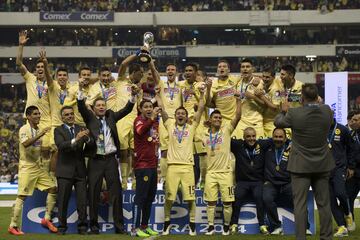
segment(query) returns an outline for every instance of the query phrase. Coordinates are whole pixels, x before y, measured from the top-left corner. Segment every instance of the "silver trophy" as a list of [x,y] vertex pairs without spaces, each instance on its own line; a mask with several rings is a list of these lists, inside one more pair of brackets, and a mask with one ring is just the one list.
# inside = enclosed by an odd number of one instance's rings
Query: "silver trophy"
[[139,60],[143,63],[149,63],[152,59],[152,58],[150,54],[150,50],[153,46],[154,41],[154,37],[153,33],[149,32],[145,32],[147,33],[144,33],[143,40],[144,45],[143,46],[147,49],[141,49],[140,53],[138,54]]

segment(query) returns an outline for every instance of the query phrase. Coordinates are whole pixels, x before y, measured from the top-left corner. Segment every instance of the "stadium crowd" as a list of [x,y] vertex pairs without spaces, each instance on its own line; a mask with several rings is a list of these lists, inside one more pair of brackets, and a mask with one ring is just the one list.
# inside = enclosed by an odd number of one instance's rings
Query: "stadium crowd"
[[194,11],[230,11],[253,10],[314,10],[318,9],[322,11],[330,11],[338,9],[351,9],[360,7],[360,3],[357,1],[335,0],[318,0],[314,1],[308,0],[242,0],[238,1],[218,0],[182,0],[178,1],[160,0],[133,0],[129,1],[121,0],[103,0],[99,1],[89,0],[82,1],[78,0],[73,1],[67,0],[49,0],[35,1],[24,0],[20,1],[1,1],[0,11],[17,12],[59,11],[105,11],[128,12],[141,12]]
[[[137,46],[142,44],[143,33],[147,31],[153,32],[155,36],[155,45],[184,45],[188,46],[209,44],[216,45],[287,45],[320,44],[353,44],[359,42],[359,37],[353,33],[357,31],[357,27],[347,26],[330,26],[306,28],[296,27],[287,28],[285,27],[269,27],[247,28],[232,27],[202,28],[189,28],[171,27],[167,26],[156,29],[151,28],[147,29],[127,28],[33,28],[27,29],[31,38],[28,45],[39,46]],[[0,34],[4,36],[0,39],[0,45],[9,46],[15,41],[14,37],[19,30],[15,28],[1,28]],[[211,36],[217,36],[215,39]]]

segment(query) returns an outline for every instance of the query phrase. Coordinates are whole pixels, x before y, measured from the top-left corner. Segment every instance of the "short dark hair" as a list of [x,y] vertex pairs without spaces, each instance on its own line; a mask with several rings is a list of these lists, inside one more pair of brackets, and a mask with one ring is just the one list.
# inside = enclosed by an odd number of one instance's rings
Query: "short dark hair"
[[280,130],[283,131],[283,132],[285,136],[286,137],[287,137],[285,129],[283,128],[276,127],[275,129],[274,127],[273,133],[272,131],[273,135],[276,130]]
[[99,70],[99,74],[105,71],[107,71],[112,72],[109,70],[111,69],[106,66],[101,66]]
[[302,86],[302,89],[301,93],[303,98],[309,101],[316,101],[318,97],[318,89],[316,85],[316,84],[307,83]]
[[36,65],[39,63],[44,63],[42,59],[40,57],[38,60],[37,58]]
[[131,74],[137,71],[140,71],[142,67],[141,65],[137,63],[134,63],[130,65],[129,68],[129,74]]
[[180,110],[184,110],[186,113],[187,118],[188,116],[188,112],[185,107],[182,106],[178,107],[175,111],[175,115],[177,111]]
[[32,105],[28,107],[27,107],[25,112],[26,116],[28,116],[32,114],[35,110],[39,110],[38,107],[37,107],[33,105]]
[[80,69],[78,74],[79,74],[80,77],[82,71],[85,70],[87,70],[91,72],[91,69],[87,66],[82,66]]
[[356,112],[356,110],[353,110],[349,112],[348,111],[347,120],[349,120],[355,115],[356,115],[357,110]]
[[230,65],[228,61],[225,59],[219,59],[218,62],[218,66],[220,63],[224,63],[227,64],[227,65],[230,70]]
[[148,102],[152,104],[153,106],[153,104],[150,100],[146,99],[144,99],[140,102],[139,106],[140,110],[142,108],[144,104]]
[[177,68],[176,64],[174,63],[167,63],[166,65],[166,69],[168,66],[175,66]]
[[106,102],[105,98],[101,97],[98,97],[94,100],[93,105],[94,107],[98,101],[105,101],[106,104]]
[[284,64],[281,68],[281,70],[283,70],[287,72],[289,74],[293,75],[293,77],[295,77],[296,71],[295,67],[293,65],[289,64],[285,65]]
[[56,76],[58,73],[58,72],[62,71],[68,73],[68,72],[67,68],[63,67],[59,67],[56,71]]
[[62,116],[64,110],[65,110],[69,109],[74,110],[72,106],[63,106],[60,111],[60,115]]
[[199,69],[198,64],[197,64],[193,62],[190,62],[186,64],[185,67],[185,68],[189,66],[191,66],[194,70],[196,73]]
[[244,58],[240,63],[240,65],[243,63],[250,63],[253,67],[253,63],[252,60],[248,58]]
[[271,76],[275,77],[275,73],[274,68],[269,65],[265,66],[262,72],[266,72],[271,74]]
[[220,114],[221,116],[221,112],[217,109],[215,109],[215,110],[211,112],[210,117],[210,118],[215,114]]

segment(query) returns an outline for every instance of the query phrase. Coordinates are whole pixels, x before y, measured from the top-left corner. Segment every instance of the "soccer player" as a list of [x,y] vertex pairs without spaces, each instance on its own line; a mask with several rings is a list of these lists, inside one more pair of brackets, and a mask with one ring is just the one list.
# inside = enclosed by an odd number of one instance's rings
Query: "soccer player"
[[[123,189],[127,189],[127,180],[130,174],[130,164],[133,153],[132,149],[134,149],[134,141],[133,124],[138,112],[138,105],[142,98],[143,93],[140,84],[141,79],[143,78],[144,72],[143,67],[139,64],[133,62],[138,59],[137,55],[133,54],[124,59],[120,65],[118,72],[117,99],[119,109],[120,108],[124,107],[129,99],[131,98],[131,86],[135,85],[140,88],[140,92],[135,105],[131,113],[119,121],[117,122],[117,126],[120,143],[120,167],[121,171],[122,185]],[[126,72],[127,68],[130,75],[126,76]]]
[[157,176],[158,154],[159,135],[158,132],[158,123],[157,119],[160,112],[161,111],[159,107],[154,108],[152,102],[144,99],[140,102],[139,107],[140,115],[135,118],[134,125],[134,150],[135,150],[133,167],[136,180],[136,188],[133,209],[133,229],[132,234],[141,237],[155,236],[159,234],[150,228],[148,224],[151,212],[152,203],[155,197],[157,188]]
[[[176,81],[177,73],[177,69],[175,64],[169,63],[166,68],[167,82],[161,81],[159,83],[160,93],[160,97],[163,104],[163,110],[167,112],[168,116],[173,121],[175,117],[175,110],[181,106],[182,102],[181,90],[179,85]],[[160,163],[160,167],[161,176],[164,180],[166,176],[167,161],[166,163],[169,137],[168,133],[164,125],[162,120],[160,119],[159,127],[160,141],[161,156]]]
[[295,79],[296,70],[294,66],[290,65],[283,65],[281,68],[280,74],[280,78],[282,83],[283,91],[281,92],[281,96],[282,98],[286,98],[289,103],[291,108],[298,107],[302,106],[301,105],[301,91],[303,83]]
[[215,110],[211,113],[209,121],[211,123],[208,131],[203,138],[203,142],[207,149],[206,164],[207,168],[206,170],[204,195],[204,199],[207,203],[208,229],[206,235],[212,235],[216,232],[214,226],[215,210],[216,204],[218,200],[218,194],[220,191],[223,204],[223,212],[224,218],[223,235],[229,235],[229,228],[232,212],[232,203],[234,200],[234,194],[233,169],[230,154],[231,154],[230,149],[231,135],[241,117],[241,100],[238,98],[237,103],[236,113],[233,119],[229,123],[222,124],[222,115],[219,110]]
[[19,138],[20,142],[19,147],[20,154],[19,165],[19,177],[17,198],[13,207],[11,222],[8,231],[10,234],[17,235],[21,235],[25,234],[19,229],[20,224],[20,220],[24,202],[27,196],[31,196],[36,188],[42,191],[47,191],[48,193],[46,203],[46,208],[45,217],[41,220],[41,224],[47,227],[51,232],[55,233],[59,230],[51,223],[51,214],[56,202],[56,185],[54,181],[46,170],[39,166],[39,159],[41,159],[41,154],[42,138],[51,128],[50,126],[46,128],[42,129],[39,127],[40,117],[40,110],[35,106],[28,106],[25,112],[28,123],[21,127],[19,131]]
[[155,87],[159,84],[160,80],[160,76],[155,66],[154,61],[151,61],[149,64],[149,68],[147,72],[146,81],[141,83],[141,88],[143,91],[143,99],[149,100],[149,101],[153,100],[155,103]]
[[[44,63],[41,57],[37,60],[35,71],[35,74],[29,72],[25,65],[23,63],[23,49],[28,40],[27,33],[26,31],[21,31],[19,34],[19,45],[18,54],[16,60],[16,64],[19,70],[25,81],[26,85],[26,91],[27,95],[26,108],[32,105],[37,106],[40,112],[41,116],[39,127],[43,129],[51,126],[50,106],[49,101],[48,88],[45,77],[45,68]],[[49,161],[50,155],[50,131],[48,131],[42,139],[42,156],[43,160]]]
[[[347,177],[352,178],[356,164],[354,160],[355,148],[355,144],[347,127],[337,122],[333,119],[328,139],[329,147],[333,155],[336,165],[330,176],[330,199],[333,216],[338,226],[337,232],[334,235],[334,237],[341,237],[348,236],[348,230],[345,226],[352,226],[352,215],[350,210],[349,199],[347,195],[345,185]],[[340,206],[338,203],[339,199]]]
[[75,118],[75,124],[85,127],[85,124],[82,117],[78,110],[77,105],[77,93],[80,87],[85,95],[86,96],[88,96],[90,87],[91,87],[91,69],[85,66],[80,68],[79,74],[79,78],[77,83],[73,85],[68,89],[68,93],[66,97],[64,102],[64,106],[72,106],[74,110]]
[[[168,118],[168,114],[163,110],[161,111],[163,121],[169,135],[168,153],[167,158],[168,167],[167,167],[165,192],[166,198],[164,207],[165,217],[163,235],[168,235],[171,229],[170,220],[170,215],[173,202],[176,198],[177,192],[180,185],[183,199],[188,202],[190,222],[190,229],[189,234],[193,236],[196,235],[195,222],[195,212],[196,208],[195,199],[195,186],[194,171],[193,142],[196,129],[199,124],[204,108],[204,97],[205,85],[201,85],[199,90],[200,94],[200,99],[197,112],[193,116],[193,120],[189,123],[189,116],[187,110],[183,107],[179,107],[175,112],[175,123]],[[163,105],[159,96],[157,94],[157,101],[161,109]]]
[[264,108],[263,117],[264,135],[268,138],[272,137],[273,131],[275,128],[274,124],[274,120],[275,116],[279,113],[280,109],[280,105],[281,99],[280,94],[282,87],[279,80],[275,78],[275,73],[271,67],[265,67],[262,74],[262,78],[264,85],[264,91],[255,88],[255,95],[264,101]]
[[353,217],[353,221],[352,225],[348,226],[347,227],[349,231],[354,231],[356,227],[355,223],[354,208],[354,202],[357,197],[358,194],[360,189],[360,166],[359,162],[360,156],[360,113],[358,110],[353,116],[351,120],[351,129],[352,127],[351,135],[355,143],[356,149],[355,155],[356,161],[356,166],[354,176],[348,179],[346,184],[347,192],[349,198],[350,208]]
[[242,117],[233,134],[237,139],[243,138],[243,132],[245,128],[250,127],[254,128],[256,132],[257,137],[260,138],[264,137],[263,118],[262,114],[263,110],[263,106],[264,102],[254,94],[255,89],[263,90],[263,84],[261,79],[253,75],[254,68],[251,59],[245,59],[241,61],[240,73],[241,71],[241,77],[237,85],[237,91],[240,96],[243,100],[242,111]]
[[247,127],[244,131],[243,140],[239,139],[231,139],[231,150],[234,155],[236,160],[235,169],[235,177],[236,181],[235,192],[235,201],[233,205],[233,210],[231,220],[231,233],[236,233],[240,210],[246,198],[251,194],[255,202],[258,222],[260,227],[260,232],[263,234],[270,234],[264,221],[263,191],[264,167],[264,153],[265,151],[261,141],[256,141],[256,133],[255,129],[251,127]]

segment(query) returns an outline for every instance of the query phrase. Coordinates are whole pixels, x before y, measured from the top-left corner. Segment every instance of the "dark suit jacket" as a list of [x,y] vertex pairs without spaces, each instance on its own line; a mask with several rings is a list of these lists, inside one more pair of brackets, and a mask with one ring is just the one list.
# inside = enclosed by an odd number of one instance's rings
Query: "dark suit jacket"
[[[81,178],[85,178],[87,174],[84,157],[84,145],[86,141],[93,141],[87,138],[83,138],[78,141],[72,145],[71,142],[71,135],[69,129],[64,124],[54,129],[54,134],[55,142],[58,149],[58,159],[56,165],[56,177],[69,178],[77,177]],[[75,137],[80,130],[81,126],[74,124]]]
[[290,108],[286,114],[281,113],[276,116],[274,123],[276,127],[285,128],[291,128],[292,132],[292,145],[287,169],[291,172],[296,173],[303,173],[326,172],[332,170],[335,165],[327,140],[331,124],[332,118],[331,110],[328,105],[320,105],[318,106],[306,106],[295,108]]
[[[106,124],[110,127],[112,138],[113,136],[114,143],[117,149],[117,155],[120,156],[120,144],[117,131],[116,124],[120,119],[124,117],[132,111],[134,104],[129,101],[124,108],[116,112],[109,110],[106,111],[105,116]],[[93,139],[97,139],[100,132],[100,122],[93,112],[90,111],[86,106],[84,100],[78,100],[78,109],[84,120],[88,129],[89,129]],[[93,145],[95,146],[91,148],[91,155],[95,157],[97,150],[96,144]]]

